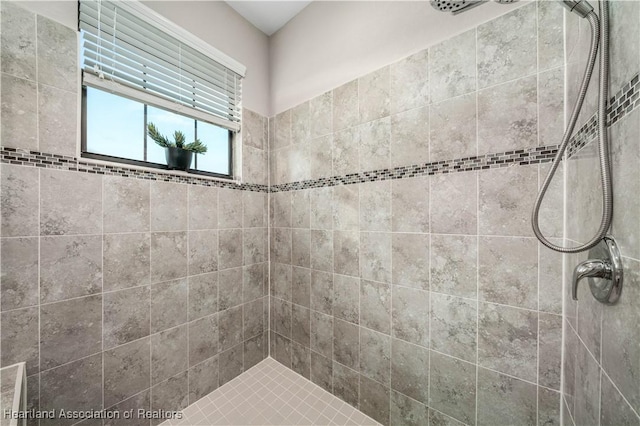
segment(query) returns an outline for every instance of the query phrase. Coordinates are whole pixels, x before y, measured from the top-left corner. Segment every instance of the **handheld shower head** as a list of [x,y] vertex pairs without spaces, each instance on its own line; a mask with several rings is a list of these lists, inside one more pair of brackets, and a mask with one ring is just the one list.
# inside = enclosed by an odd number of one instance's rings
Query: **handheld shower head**
[[562,5],[566,7],[569,11],[577,13],[580,17],[584,18],[595,9],[585,0],[561,0]]

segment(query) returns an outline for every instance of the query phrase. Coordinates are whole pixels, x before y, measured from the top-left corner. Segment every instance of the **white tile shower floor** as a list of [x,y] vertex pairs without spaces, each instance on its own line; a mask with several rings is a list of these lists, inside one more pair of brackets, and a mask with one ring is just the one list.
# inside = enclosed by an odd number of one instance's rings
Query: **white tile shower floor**
[[244,373],[183,410],[184,418],[164,422],[161,426],[178,425],[294,425],[298,426],[309,425],[380,425],[359,411],[303,377],[290,370],[271,358],[268,358]]

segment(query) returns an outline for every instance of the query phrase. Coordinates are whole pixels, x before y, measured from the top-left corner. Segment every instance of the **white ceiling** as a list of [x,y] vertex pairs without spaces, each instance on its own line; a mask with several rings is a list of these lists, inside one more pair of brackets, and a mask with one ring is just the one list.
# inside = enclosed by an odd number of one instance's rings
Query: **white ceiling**
[[257,0],[253,1],[226,1],[231,7],[264,33],[269,36],[281,28],[291,19],[307,6],[311,1],[298,0],[280,1],[268,1]]

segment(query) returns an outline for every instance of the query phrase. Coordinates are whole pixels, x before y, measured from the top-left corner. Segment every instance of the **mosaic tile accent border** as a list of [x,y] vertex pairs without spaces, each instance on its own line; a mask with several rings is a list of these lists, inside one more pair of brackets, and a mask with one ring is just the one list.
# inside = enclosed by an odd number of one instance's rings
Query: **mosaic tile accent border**
[[121,166],[97,164],[80,160],[76,157],[53,154],[7,147],[0,147],[0,162],[9,164],[81,172],[95,174],[135,178],[149,180],[171,182],[251,191],[256,192],[267,192],[269,186],[265,185],[244,183],[240,184],[236,182],[202,178],[196,175],[189,176],[161,173],[151,170],[143,170]]
[[[103,165],[84,161],[74,157],[0,146],[0,162],[9,164],[74,171],[95,174],[109,175],[159,181],[172,182],[259,192],[279,192],[368,182],[440,174],[481,170],[519,165],[539,164],[552,161],[558,151],[558,145],[545,146],[435,162],[362,172],[312,180],[301,181],[271,186],[201,178],[196,175],[188,176],[169,174],[112,165]],[[630,81],[621,88],[610,100],[607,110],[607,125],[611,126],[640,106],[640,75],[636,74]],[[597,136],[597,112],[574,134],[564,158],[570,158]]]
[[[610,100],[607,109],[607,126],[611,126],[640,106],[640,75],[636,74],[633,78],[618,91]],[[598,115],[596,111],[589,119],[573,136],[566,153],[567,158],[570,158],[578,151],[588,143],[597,137],[597,123]]]
[[552,161],[557,152],[557,145],[553,145],[486,155],[434,162],[419,165],[403,166],[390,169],[384,169],[333,177],[274,185],[270,187],[270,192],[279,192],[332,186],[353,184],[394,179],[399,179],[439,174],[481,170],[519,165],[537,164]]

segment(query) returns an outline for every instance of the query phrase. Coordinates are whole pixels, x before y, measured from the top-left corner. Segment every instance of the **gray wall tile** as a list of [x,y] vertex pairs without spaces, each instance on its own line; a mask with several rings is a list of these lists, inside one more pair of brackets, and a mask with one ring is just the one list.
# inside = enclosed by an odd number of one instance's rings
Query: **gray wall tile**
[[141,392],[150,387],[150,338],[144,338],[104,352],[104,406],[110,407],[127,399]]
[[[133,409],[137,414],[137,409],[150,410],[151,393],[149,388],[122,402],[111,407],[107,407],[107,411],[116,411],[122,413],[125,411]],[[124,419],[122,414],[120,418],[106,419],[104,423],[105,426],[150,426],[150,419],[139,418],[129,419]]]
[[421,290],[396,286],[392,288],[392,332],[393,336],[425,347],[429,347],[429,293]]
[[220,347],[218,343],[220,330],[219,323],[219,319],[218,315],[214,314],[196,320],[189,323],[188,328],[189,348],[189,352],[188,356],[189,366],[193,366],[217,354]]
[[353,80],[338,87],[333,90],[333,130],[334,132],[357,125],[359,121],[358,98],[358,80]]
[[392,230],[395,232],[429,232],[429,178],[423,177],[407,179],[392,182]]
[[359,159],[360,169],[364,171],[389,168],[391,163],[391,154],[390,150],[391,140],[391,120],[389,116],[372,121],[367,121],[359,127],[359,136],[360,140],[359,149]]
[[242,356],[243,345],[241,344],[219,354],[219,369],[220,373],[219,378],[219,384],[221,386],[241,374],[244,370]]
[[476,87],[476,28],[433,46],[429,49],[430,87],[431,102],[435,103],[453,97],[474,91]]
[[533,382],[536,378],[538,329],[538,316],[537,312],[484,303],[480,303],[478,317],[478,362],[481,366]]
[[332,359],[333,357],[333,317],[317,312],[312,312],[310,319],[310,349],[320,354],[327,358]]
[[178,327],[166,330],[151,337],[151,376],[152,384],[155,385],[164,381],[169,378],[187,370],[188,364],[188,329],[186,324]]
[[478,197],[477,186],[477,176],[476,172],[467,173],[445,174],[433,176],[430,178],[431,232],[437,233],[474,235],[477,230],[477,203]]
[[77,118],[76,114],[60,114],[60,111],[67,109],[77,103],[77,96],[74,83],[74,91],[63,90],[42,84],[38,84],[38,128],[39,150],[44,152],[70,156],[75,156],[77,152]]
[[310,309],[294,304],[292,306],[292,340],[295,342],[307,347],[310,347]]
[[362,232],[360,235],[361,248],[360,249],[360,257],[361,277],[365,279],[388,283],[391,282],[391,233],[379,232],[375,233],[369,232]]
[[519,8],[503,16],[490,21],[485,24],[478,26],[478,44],[477,49],[478,71],[478,84],[480,88],[510,80],[518,76],[524,76],[537,72],[537,54],[536,50],[537,42],[536,7],[532,4],[527,7]]
[[310,131],[309,102],[305,102],[296,106],[291,109],[291,138],[293,144],[307,143],[310,138]]
[[192,404],[204,397],[218,388],[219,362],[217,357],[212,357],[189,369],[188,373],[189,389],[189,404]]
[[497,425],[507,419],[515,424],[536,424],[537,418],[537,390],[535,385],[482,368],[479,369],[478,376],[478,425]]
[[39,82],[58,88],[74,92],[78,91],[77,41],[78,33],[74,30],[42,16],[37,16],[37,56],[38,66],[37,77]]
[[[360,365],[359,360],[360,345],[359,344],[359,334],[360,330],[357,325],[335,318],[333,330],[333,359],[342,365],[354,370],[358,370]],[[349,372],[342,372],[347,376]]]
[[429,350],[425,348],[402,341],[403,340],[393,339],[392,346],[391,375],[391,387],[399,392],[425,404],[428,404],[429,380]]
[[[40,388],[40,410],[63,409],[69,411],[100,410],[102,406],[102,382],[103,378],[102,363],[102,355],[98,354],[41,373]],[[71,422],[58,418],[51,424],[71,424]]]
[[[212,272],[223,266],[221,262],[237,264],[241,263],[242,249],[242,230],[226,231],[204,230],[202,231],[189,231],[188,236],[189,253],[188,266],[189,274],[200,274]],[[229,236],[233,242],[233,246],[228,240]],[[233,262],[229,262],[229,257],[233,257]],[[232,236],[228,232],[233,232]],[[221,264],[218,263],[220,259]]]
[[386,386],[368,378],[360,374],[360,390],[359,409],[365,414],[377,421],[383,424],[388,424],[390,413],[390,389]]
[[310,131],[310,137],[314,138],[331,133],[332,129],[332,109],[333,95],[331,91],[329,91],[310,100],[309,103]]
[[530,215],[535,195],[537,191],[537,171],[535,166],[523,166],[489,170],[479,174],[479,232],[483,235],[531,236]]
[[153,283],[171,280],[187,276],[187,232],[168,232],[166,233],[151,233],[151,282]]
[[391,338],[387,335],[370,330],[365,328],[361,328],[360,333],[360,373],[367,377],[385,385],[390,383],[391,353]]
[[430,360],[430,383],[429,406],[441,412],[451,416],[467,424],[474,424],[476,412],[476,366],[472,364],[431,351]]
[[335,273],[353,276],[358,276],[360,272],[360,247],[359,232],[355,231],[334,231],[333,236],[333,268]]
[[103,341],[104,349],[108,349],[149,335],[150,331],[150,295],[148,286],[144,286],[110,293],[105,293],[103,297],[104,301],[103,310]]
[[[3,237],[30,236],[37,236],[39,232],[38,225],[39,187],[39,173],[38,169],[2,164],[2,171],[0,192],[1,206],[1,233]],[[7,143],[5,138],[3,143]]]
[[436,104],[432,104],[430,108],[430,138],[429,145],[431,161],[447,160],[457,158],[463,158],[476,155],[477,151],[477,113],[476,94],[472,93],[453,98]]
[[292,302],[307,308],[311,306],[311,270],[304,268],[292,267]]
[[243,219],[242,208],[242,192],[237,190],[225,189],[218,189],[218,225],[220,229],[235,228],[241,228]]
[[9,74],[21,78],[32,80],[36,79],[36,35],[35,27],[36,23],[35,16],[31,13],[17,6],[10,2],[4,2],[1,6],[2,18],[1,25],[4,30],[1,35],[0,43],[1,53],[1,72]]
[[6,366],[21,362],[25,362],[29,374],[38,372],[40,363],[39,358],[39,311],[37,307],[31,308],[22,309],[3,312],[0,316],[0,321],[1,325],[0,334],[2,346],[2,352],[0,355],[0,365]]
[[411,165],[416,164],[425,164],[429,162],[429,109],[427,106],[415,109],[396,114],[391,117],[391,166],[394,167]]
[[243,317],[242,310],[243,312],[243,306],[237,306],[224,311],[222,311],[218,314],[219,334],[219,347],[221,351],[229,349],[241,343],[242,343],[243,331],[242,323]]
[[483,154],[536,147],[538,143],[537,131],[538,123],[537,111],[538,107],[537,88],[537,79],[535,75],[485,89],[478,92],[478,153]]
[[[150,223],[150,186],[149,182],[140,180],[108,176],[104,176],[104,233],[110,233],[133,232],[142,232],[149,231]],[[190,188],[200,188],[192,184]]]
[[243,107],[242,115],[243,121],[242,131],[243,145],[249,146],[260,149],[265,149],[267,145],[266,119],[259,114]]
[[40,366],[43,371],[102,351],[102,304],[103,300],[101,294],[80,299],[76,299],[57,303],[42,305],[40,309]]
[[200,317],[216,313],[218,310],[218,273],[211,273],[195,276],[189,276],[188,283],[189,288],[188,293],[188,316],[190,321],[200,318]]
[[188,223],[188,216],[187,212],[188,206],[188,202],[187,185],[165,182],[151,182],[150,191],[151,230],[156,232],[161,231],[182,231],[187,229]]
[[[87,174],[50,170],[41,170],[40,175],[40,232],[44,235],[83,234],[97,234],[102,232],[102,177]],[[68,206],[74,206],[71,210]]]
[[539,360],[538,383],[549,388],[559,390],[561,381],[561,361],[562,339],[562,316],[540,313],[539,316]]
[[341,175],[350,173],[356,170],[361,170],[360,165],[359,149],[360,143],[360,131],[359,127],[351,127],[343,130],[339,130],[334,133],[333,150],[332,173],[335,175]]
[[34,150],[38,150],[37,117],[37,85],[32,81],[26,80],[2,73],[1,78],[2,102],[0,112],[0,117],[2,121],[1,138],[4,146],[13,147],[19,147],[25,149]]
[[151,391],[151,410],[180,410],[184,408],[188,405],[188,372],[185,371],[169,379],[154,386]]
[[333,390],[333,375],[331,358],[327,358],[311,350],[311,359],[310,378],[312,382],[329,392]]
[[334,295],[333,312],[334,317],[356,324],[359,324],[360,312],[360,308],[359,304],[360,296],[360,278],[335,274],[333,284]]
[[430,326],[431,348],[440,352],[471,362],[476,362],[477,308],[475,301],[431,292],[431,321]]
[[[538,424],[555,425],[560,425],[560,411],[562,402],[560,393],[538,386]],[[567,423],[571,422],[567,419]]]
[[422,289],[429,290],[429,244],[430,238],[428,234],[418,234],[392,233],[392,276],[393,284]]
[[103,246],[102,250],[103,254],[103,287],[104,291],[109,291],[150,284],[150,233],[132,233],[130,234],[119,234],[105,235],[103,238]]
[[[602,322],[602,366],[610,378],[636,411],[640,408],[640,387],[637,379],[640,366],[640,351],[637,345],[640,320],[640,314],[637,305],[640,277],[640,262],[624,259],[625,269],[625,296],[621,297],[617,305],[612,309],[604,309]],[[603,376],[603,388],[605,379]]]
[[27,307],[39,304],[38,255],[38,237],[29,238],[1,238],[1,247],[2,257],[1,261],[2,275],[0,284],[1,294],[0,298],[2,311]]
[[385,67],[368,74],[358,79],[358,94],[359,104],[360,122],[365,123],[385,117],[389,115],[390,107],[390,67]]
[[150,289],[151,304],[150,313],[150,318],[151,334],[170,328],[187,322],[188,299],[188,283],[186,278],[153,285]]
[[376,282],[362,279],[360,285],[360,320],[362,325],[371,329],[387,334],[391,334],[391,285],[389,284]]
[[429,74],[428,57],[429,51],[425,49],[390,65],[390,112],[394,113],[409,110],[429,104]]
[[477,277],[478,239],[474,236],[436,235],[431,235],[431,257],[430,261],[431,285],[431,290],[452,295],[471,298],[477,298]]
[[479,272],[478,277],[479,299],[486,301],[531,309],[538,309],[538,265],[537,261],[538,249],[538,241],[532,238],[507,238],[479,237]]
[[352,406],[357,407],[359,398],[359,374],[355,371],[346,367],[339,363],[334,361],[333,364],[333,393],[338,397]]
[[406,396],[398,392],[392,391],[391,394],[390,419],[390,424],[401,424],[409,426],[417,426],[430,423],[429,412],[427,406]]
[[40,296],[42,303],[51,302],[98,293],[102,291],[102,238],[98,236],[57,236],[53,237],[43,237],[40,241]]

